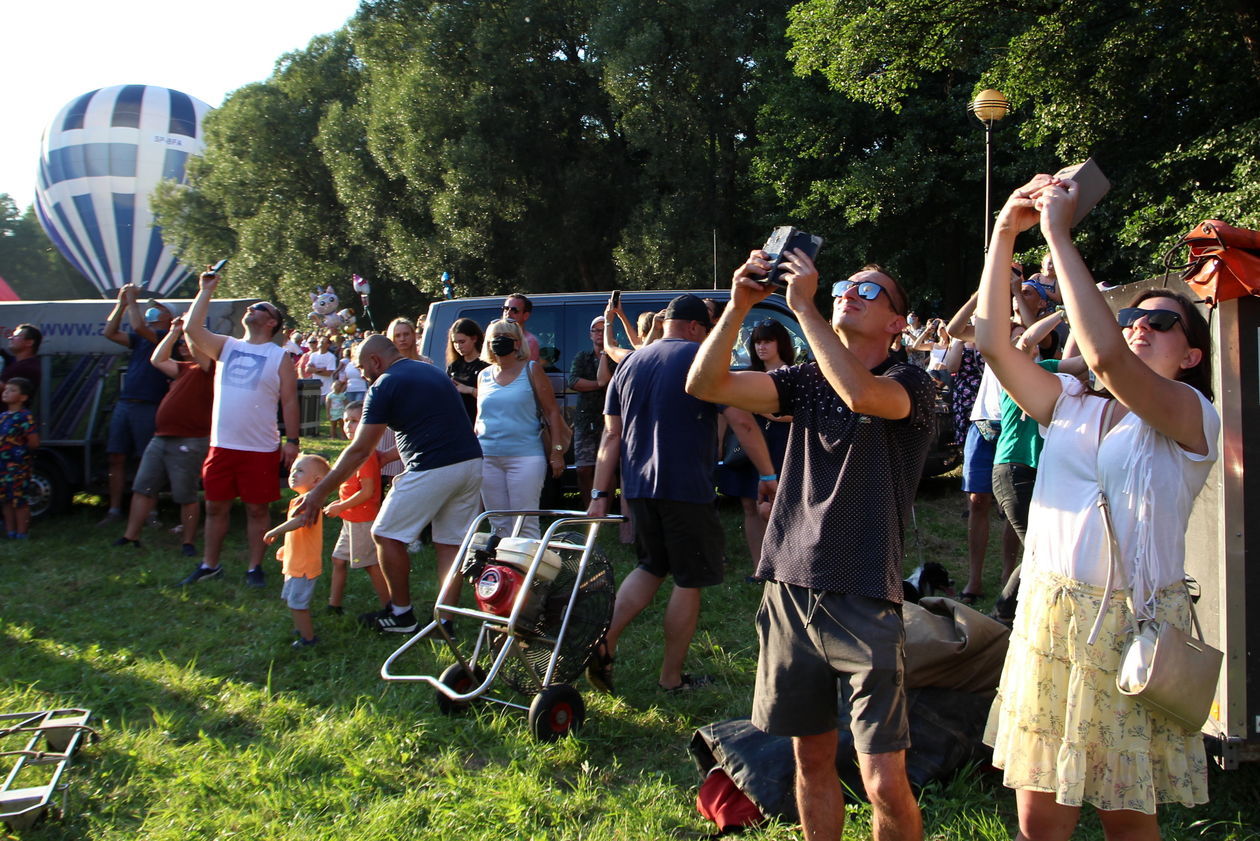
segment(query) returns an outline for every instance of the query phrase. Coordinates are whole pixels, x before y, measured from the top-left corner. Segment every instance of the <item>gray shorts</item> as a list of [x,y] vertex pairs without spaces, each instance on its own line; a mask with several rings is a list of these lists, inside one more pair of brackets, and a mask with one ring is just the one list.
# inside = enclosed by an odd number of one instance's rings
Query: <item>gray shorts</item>
[[197,502],[201,470],[209,449],[209,437],[153,437],[145,449],[133,482],[132,491],[149,496],[156,496],[169,481],[173,501],[181,505]]
[[357,569],[377,565],[378,561],[377,549],[371,533],[372,521],[356,522],[348,522],[343,520],[339,536],[331,556],[334,559],[347,560],[351,569]]
[[297,610],[308,610],[312,600],[317,578],[307,578],[286,576],[281,593],[281,597],[290,609]]
[[573,445],[574,463],[576,467],[589,467],[596,465],[598,449],[603,435],[602,424],[594,427],[580,423],[575,423],[573,430]]
[[839,681],[844,681],[851,693],[851,729],[856,750],[867,755],[905,750],[910,744],[904,681],[904,624],[898,603],[851,594],[832,593],[771,581],[766,583],[756,620],[760,649],[751,720],[759,729],[780,736],[810,736],[838,729]]

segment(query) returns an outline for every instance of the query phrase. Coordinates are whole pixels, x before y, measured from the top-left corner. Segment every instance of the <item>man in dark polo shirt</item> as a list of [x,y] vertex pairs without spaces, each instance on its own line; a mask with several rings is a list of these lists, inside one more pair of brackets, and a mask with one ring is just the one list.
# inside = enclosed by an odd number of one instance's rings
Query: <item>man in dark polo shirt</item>
[[202,466],[208,452],[214,389],[214,361],[204,355],[192,353],[183,340],[183,319],[177,317],[151,356],[151,364],[173,381],[155,416],[155,434],[145,449],[135,476],[127,526],[123,536],[112,545],[140,547],[141,529],[156,505],[158,492],[169,482],[172,500],[181,507],[182,554],[188,558],[196,555],[195,541],[200,518],[199,483]]
[[[169,383],[167,376],[150,364],[150,357],[158,342],[167,334],[172,318],[170,309],[152,300],[143,313],[138,302],[139,286],[128,284],[119,289],[117,302],[105,324],[104,337],[129,349],[130,353],[120,392],[111,417],[107,440],[109,509],[100,526],[123,519],[122,502],[125,489],[127,458],[142,455],[154,433],[157,407],[166,394]],[[133,332],[124,332],[120,323],[125,313]]]
[[379,631],[407,633],[418,628],[409,588],[410,562],[406,545],[418,539],[421,531],[431,524],[439,578],[443,579],[453,563],[465,533],[479,511],[483,453],[467,417],[462,398],[445,372],[433,365],[403,357],[395,345],[382,335],[373,335],[357,346],[357,364],[370,385],[360,425],[354,437],[325,478],[305,496],[294,513],[313,523],[329,494],[336,493],[341,483],[355,473],[377,445],[387,426],[397,437],[397,448],[407,470],[393,479],[390,490],[371,528],[390,595],[390,605],[359,617],[364,624]]
[[752,720],[761,730],[792,737],[797,768],[796,797],[805,838],[840,839],[845,807],[836,769],[838,682],[844,681],[850,691],[852,731],[865,789],[873,807],[874,838],[922,839],[922,821],[905,773],[905,751],[909,744],[904,685],[901,564],[904,530],[930,441],[934,397],[931,379],[921,368],[889,359],[889,342],[905,328],[906,292],[888,275],[872,266],[833,286],[833,313],[830,325],[813,304],[819,278],[811,259],[795,250],[784,257],[788,303],[799,319],[817,361],[768,372],[730,372],[729,357],[745,315],[774,288],[758,281],[771,269],[766,252],[756,250],[734,274],[732,302],[697,357],[687,383],[689,394],[758,412],[792,415],[789,441],[757,573],[767,584],[757,619],[760,651]]
[[715,493],[716,417],[721,410],[764,479],[761,493],[772,496],[775,478],[763,436],[749,414],[738,409],[726,409],[685,394],[684,381],[700,344],[712,325],[703,300],[686,294],[673,299],[664,313],[664,338],[634,352],[621,363],[608,386],[605,409],[605,428],[597,459],[589,514],[602,517],[608,512],[609,490],[619,463],[621,468],[623,498],[633,513],[644,560],[624,580],[617,593],[611,625],[586,674],[595,687],[611,693],[611,666],[619,637],[630,622],[651,603],[667,575],[675,582],[664,617],[664,652],[658,683],[666,691],[686,690],[709,681],[683,672],[683,666],[699,617],[702,589],[722,582],[724,538],[714,505]]
[[37,355],[42,341],[42,333],[34,324],[24,323],[15,327],[8,339],[8,350],[0,349],[0,356],[4,361],[3,371],[0,375],[0,382],[6,382],[13,377],[22,377],[31,381],[38,390],[42,376],[42,366]]

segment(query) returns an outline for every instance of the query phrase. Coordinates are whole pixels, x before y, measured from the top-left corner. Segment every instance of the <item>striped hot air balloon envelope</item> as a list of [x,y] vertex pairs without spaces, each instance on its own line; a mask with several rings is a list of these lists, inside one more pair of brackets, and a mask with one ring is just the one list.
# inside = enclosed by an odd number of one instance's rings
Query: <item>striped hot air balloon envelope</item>
[[64,105],[43,134],[35,203],[38,219],[60,252],[99,289],[103,297],[112,297],[121,286],[134,282],[156,295],[168,294],[190,272],[163,241],[161,228],[154,226],[149,197],[160,180],[169,179],[184,183],[188,156],[202,154],[204,146],[200,123],[210,106],[179,91],[149,85],[120,85],[91,91]]

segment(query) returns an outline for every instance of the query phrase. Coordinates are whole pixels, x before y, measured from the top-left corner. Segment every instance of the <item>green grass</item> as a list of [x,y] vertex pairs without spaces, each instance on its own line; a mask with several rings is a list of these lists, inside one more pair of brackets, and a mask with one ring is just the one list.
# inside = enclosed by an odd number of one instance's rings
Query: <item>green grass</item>
[[[73,768],[67,814],[20,835],[36,839],[356,839],[627,839],[703,837],[712,829],[693,808],[698,778],[685,748],[695,727],[748,713],[756,655],[752,623],[759,589],[742,581],[750,567],[735,506],[722,509],[732,567],[727,584],[707,592],[690,667],[717,678],[715,687],[679,698],[656,691],[662,605],[653,606],[623,637],[617,670],[620,698],[601,696],[579,682],[588,706],[588,723],[578,737],[546,746],[529,737],[524,714],[490,704],[450,719],[438,713],[431,689],[419,684],[385,684],[377,674],[384,657],[401,641],[358,630],[350,617],[315,616],[320,647],[294,652],[288,611],[279,599],[279,566],[269,551],[265,591],[244,586],[243,522],[235,522],[224,554],[225,578],[184,590],[175,585],[192,567],[178,552],[180,539],[161,530],[145,530],[143,550],[111,548],[119,530],[93,526],[103,511],[82,498],[73,513],[34,525],[31,544],[0,544],[0,712],[76,705],[92,709],[104,738],[84,750]],[[923,810],[929,838],[1007,839],[1014,833],[1014,798],[993,775],[971,769],[923,793]],[[1260,839],[1254,817],[1260,772],[1213,773],[1211,804],[1198,810],[1168,809],[1163,818],[1165,838]],[[961,583],[966,529],[956,478],[927,482],[917,504],[923,558],[943,561]],[[434,644],[422,643],[405,667],[436,675],[452,658]],[[423,607],[434,599],[432,551],[415,557],[416,602]],[[366,575],[352,572],[346,602],[348,614],[375,606]],[[621,577],[631,567],[631,555],[607,527],[601,535]],[[869,839],[869,813],[851,808],[845,838]],[[766,841],[799,837],[797,827],[773,824],[745,836]],[[1102,838],[1096,818],[1087,814],[1077,838]],[[990,557],[987,592],[996,593],[997,559]],[[919,563],[919,547],[909,538],[907,569]],[[338,523],[329,522],[324,547],[330,550]],[[314,448],[334,453],[336,443],[316,440]],[[317,590],[317,603],[326,596],[326,576]],[[168,525],[176,519],[169,505],[162,510]]]

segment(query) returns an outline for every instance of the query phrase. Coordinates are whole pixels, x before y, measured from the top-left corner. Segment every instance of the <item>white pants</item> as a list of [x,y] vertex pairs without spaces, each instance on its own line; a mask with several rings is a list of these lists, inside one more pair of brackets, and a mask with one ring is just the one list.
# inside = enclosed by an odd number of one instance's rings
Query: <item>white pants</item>
[[[485,511],[535,509],[539,508],[540,496],[548,465],[544,455],[532,456],[487,456],[483,457],[481,496]],[[492,516],[491,521],[496,534],[503,536],[510,534],[515,518],[511,517],[498,518]],[[524,522],[520,536],[534,538],[541,536],[538,517],[528,517]]]

